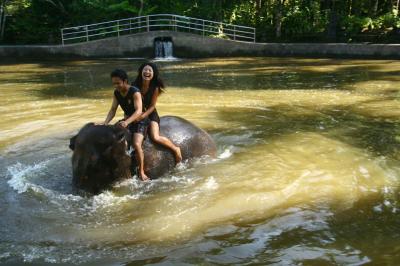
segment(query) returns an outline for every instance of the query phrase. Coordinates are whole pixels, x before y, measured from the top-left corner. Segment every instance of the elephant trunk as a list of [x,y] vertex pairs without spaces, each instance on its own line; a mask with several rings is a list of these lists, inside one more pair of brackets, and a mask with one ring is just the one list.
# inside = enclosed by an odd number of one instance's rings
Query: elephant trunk
[[89,164],[89,157],[84,155],[79,154],[75,152],[74,153],[72,158],[73,174],[73,181],[74,185],[78,186],[82,184],[83,181],[88,179],[87,172]]

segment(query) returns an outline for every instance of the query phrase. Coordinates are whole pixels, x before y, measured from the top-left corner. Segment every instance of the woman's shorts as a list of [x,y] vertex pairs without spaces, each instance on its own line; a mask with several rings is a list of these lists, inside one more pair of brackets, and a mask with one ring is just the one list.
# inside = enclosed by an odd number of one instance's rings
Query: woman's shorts
[[160,119],[157,111],[156,109],[149,115],[149,119],[152,123],[153,121],[159,124],[160,126]]

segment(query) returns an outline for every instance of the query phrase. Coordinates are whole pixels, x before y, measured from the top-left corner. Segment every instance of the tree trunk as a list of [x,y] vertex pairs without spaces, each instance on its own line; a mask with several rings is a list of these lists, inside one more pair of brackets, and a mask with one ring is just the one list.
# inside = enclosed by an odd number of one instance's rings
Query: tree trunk
[[0,41],[3,41],[4,37],[5,26],[6,18],[6,11],[5,9],[6,1],[2,1],[0,7]]
[[328,39],[332,41],[336,41],[337,33],[338,16],[337,11],[335,4],[336,0],[327,0],[327,6],[330,12],[329,17],[329,22],[327,30],[327,35]]
[[143,1],[145,0],[140,0],[140,7],[138,16],[140,17],[143,11],[144,2]]
[[373,8],[372,12],[373,14],[371,15],[376,16],[377,14],[379,4],[379,0],[376,0],[374,5]]
[[1,1],[0,8],[0,30],[2,27],[2,21],[4,10],[3,4]]
[[399,10],[400,4],[400,0],[397,0],[396,5],[396,9],[397,13],[396,11],[396,16],[399,16]]
[[352,4],[353,1],[352,0],[348,0],[348,16],[351,16],[352,14],[352,6],[353,2]]
[[262,0],[256,0],[255,5],[255,27],[257,27],[260,23],[260,19],[262,3]]
[[262,0],[256,0],[256,5],[258,10],[260,10],[262,6]]
[[4,37],[5,27],[6,19],[6,15],[4,11],[2,23],[1,27],[0,40],[3,41]]
[[282,16],[284,0],[278,0],[276,16],[276,22],[275,20],[276,26],[276,38],[281,38],[282,32]]

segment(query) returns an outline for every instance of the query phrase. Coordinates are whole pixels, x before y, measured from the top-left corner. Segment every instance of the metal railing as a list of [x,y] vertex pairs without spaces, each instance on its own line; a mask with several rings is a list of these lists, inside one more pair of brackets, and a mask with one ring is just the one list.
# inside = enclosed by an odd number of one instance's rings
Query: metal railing
[[167,30],[183,32],[188,32],[198,34],[205,36],[218,37],[240,41],[255,42],[256,32],[255,28],[218,22],[171,14],[156,14],[98,23],[65,28],[61,29],[62,45],[70,43],[86,42],[111,37],[117,37],[130,34],[160,30]]

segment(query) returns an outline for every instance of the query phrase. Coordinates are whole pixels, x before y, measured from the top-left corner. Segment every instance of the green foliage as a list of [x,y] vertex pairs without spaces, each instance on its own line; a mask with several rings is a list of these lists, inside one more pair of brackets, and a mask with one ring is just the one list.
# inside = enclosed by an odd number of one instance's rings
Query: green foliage
[[368,17],[360,17],[353,15],[347,17],[343,19],[342,24],[342,28],[345,32],[347,35],[358,34],[367,30],[370,30],[374,28],[374,23],[372,19]]
[[400,22],[399,18],[392,13],[387,13],[381,16],[380,16],[374,20],[374,27],[380,29],[386,29],[390,28],[399,27]]
[[342,22],[342,28],[347,36],[351,36],[358,35],[364,33],[377,33],[384,34],[387,32],[400,27],[400,19],[392,13],[387,13],[376,18],[353,16],[346,17]]
[[380,35],[391,32],[395,35],[400,25],[397,8],[393,0],[295,0],[0,0],[0,4],[6,3],[7,20],[5,26],[5,38],[3,43],[13,44],[60,43],[60,28],[86,24],[156,13],[166,13],[183,15],[255,27],[257,32],[257,40],[261,42],[270,41],[317,41],[315,36],[319,36],[318,41],[323,41],[333,30],[336,40],[340,41],[353,39],[354,36],[375,34]]
[[320,33],[324,31],[327,23],[327,18],[320,13],[318,5],[315,4],[302,8],[298,5],[292,5],[287,8],[286,14],[283,20],[282,18],[284,35],[289,36],[294,36],[299,35]]
[[8,14],[12,14],[16,13],[19,9],[27,8],[32,5],[30,0],[15,0],[13,1],[9,1],[5,2],[7,3],[6,7]]

